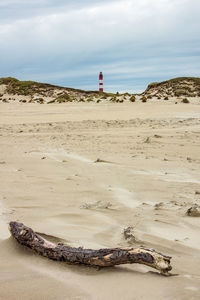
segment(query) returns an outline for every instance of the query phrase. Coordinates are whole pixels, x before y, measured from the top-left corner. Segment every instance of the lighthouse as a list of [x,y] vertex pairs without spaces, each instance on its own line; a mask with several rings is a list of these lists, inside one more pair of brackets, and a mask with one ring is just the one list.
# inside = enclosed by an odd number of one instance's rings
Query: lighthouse
[[103,74],[104,73],[100,72],[99,77],[99,92],[103,92]]

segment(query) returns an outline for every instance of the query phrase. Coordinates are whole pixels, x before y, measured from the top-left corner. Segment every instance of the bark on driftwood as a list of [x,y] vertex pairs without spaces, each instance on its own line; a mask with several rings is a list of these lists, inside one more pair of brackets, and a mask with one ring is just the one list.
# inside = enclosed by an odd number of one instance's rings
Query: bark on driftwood
[[12,235],[20,244],[30,248],[34,251],[43,256],[53,260],[66,262],[69,264],[82,264],[91,266],[96,267],[108,267],[123,264],[128,264],[137,263],[146,265],[156,269],[160,271],[163,275],[168,275],[168,271],[172,269],[170,262],[171,257],[166,256],[151,249],[142,248],[108,248],[96,250],[70,247],[62,244],[57,244],[57,245],[46,240],[36,233],[30,228],[21,223],[15,222],[10,222],[9,227],[10,231]]

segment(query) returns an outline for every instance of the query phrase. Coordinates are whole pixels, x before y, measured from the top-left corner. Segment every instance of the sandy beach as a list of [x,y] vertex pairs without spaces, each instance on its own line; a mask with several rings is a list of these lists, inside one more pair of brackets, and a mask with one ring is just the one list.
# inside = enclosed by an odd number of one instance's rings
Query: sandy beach
[[[0,271],[0,300],[39,300],[90,299],[94,300],[109,299],[131,300],[144,299],[170,299],[191,300],[200,298],[200,218],[186,216],[187,209],[196,204],[200,205],[200,99],[194,103],[175,103],[171,101],[140,103],[74,103],[43,105],[35,103],[0,103]],[[93,248],[138,246],[142,245],[154,249],[172,257],[173,276],[167,277],[162,276],[156,271],[146,266],[134,264],[99,270],[81,266],[73,266],[48,260],[37,255],[17,244],[10,236],[7,225],[12,219],[22,222],[52,241],[65,243],[71,246],[80,246]],[[123,233],[127,227],[131,227],[135,240],[127,240]]]

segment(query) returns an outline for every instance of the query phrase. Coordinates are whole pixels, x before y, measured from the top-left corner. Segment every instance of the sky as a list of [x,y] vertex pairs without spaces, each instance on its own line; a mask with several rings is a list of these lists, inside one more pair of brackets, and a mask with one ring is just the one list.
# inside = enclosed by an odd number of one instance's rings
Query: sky
[[200,77],[200,0],[82,0],[0,0],[0,77],[12,76],[22,80],[32,80],[88,90],[98,90],[98,75],[101,70],[104,75],[104,90],[108,92],[143,92],[149,83],[161,81],[176,77],[189,76]]

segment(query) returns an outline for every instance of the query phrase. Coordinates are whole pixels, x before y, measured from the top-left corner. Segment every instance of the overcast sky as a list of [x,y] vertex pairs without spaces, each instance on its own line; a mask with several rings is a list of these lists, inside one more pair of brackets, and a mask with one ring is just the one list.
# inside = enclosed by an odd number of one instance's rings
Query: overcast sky
[[149,82],[160,81],[179,76],[200,76],[200,0],[85,0],[0,0],[0,77],[12,76],[22,80],[33,80],[89,90],[98,90],[98,71],[104,71],[104,87],[105,91],[134,92],[143,91]]

